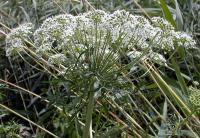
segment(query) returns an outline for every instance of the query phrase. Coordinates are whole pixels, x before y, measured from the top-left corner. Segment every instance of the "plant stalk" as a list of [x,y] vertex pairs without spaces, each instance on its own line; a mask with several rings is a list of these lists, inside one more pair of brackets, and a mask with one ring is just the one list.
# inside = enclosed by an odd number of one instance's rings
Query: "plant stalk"
[[92,116],[94,105],[94,92],[92,91],[90,91],[89,97],[88,101],[89,100],[87,107],[86,116],[86,121],[84,130],[83,134],[83,138],[88,138],[88,137],[90,133],[90,138],[92,138],[92,130],[91,132],[92,128]]

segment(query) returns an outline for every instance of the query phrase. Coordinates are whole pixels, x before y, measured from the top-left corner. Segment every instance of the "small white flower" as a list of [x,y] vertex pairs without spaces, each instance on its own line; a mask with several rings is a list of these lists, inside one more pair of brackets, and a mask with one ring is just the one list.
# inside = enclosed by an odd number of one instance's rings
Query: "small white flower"
[[199,86],[199,82],[197,81],[193,81],[193,83],[195,86]]
[[23,47],[24,45],[22,40],[17,38],[13,39],[11,42],[10,40],[10,45],[12,46],[7,46],[6,49],[6,56],[9,56],[17,54],[19,52],[23,51]]

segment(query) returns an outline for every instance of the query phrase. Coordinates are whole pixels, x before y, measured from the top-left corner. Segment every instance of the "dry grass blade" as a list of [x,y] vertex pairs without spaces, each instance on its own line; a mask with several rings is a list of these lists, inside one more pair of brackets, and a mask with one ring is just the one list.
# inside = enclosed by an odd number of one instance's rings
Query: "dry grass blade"
[[21,115],[13,110],[2,104],[0,104],[1,107],[16,115],[20,117],[25,120],[34,125],[40,129],[47,133],[55,138],[60,138],[54,134],[43,127],[35,123],[29,119],[28,119],[25,117]]

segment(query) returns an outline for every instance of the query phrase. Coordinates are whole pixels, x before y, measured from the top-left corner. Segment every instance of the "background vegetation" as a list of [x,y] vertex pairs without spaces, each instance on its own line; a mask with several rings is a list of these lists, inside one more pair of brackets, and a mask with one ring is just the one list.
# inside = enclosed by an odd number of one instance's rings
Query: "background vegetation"
[[154,64],[144,63],[143,69],[137,70],[132,76],[128,76],[126,71],[121,72],[127,77],[126,81],[130,81],[130,85],[124,87],[134,87],[134,89],[126,93],[115,95],[108,93],[96,101],[95,107],[93,113],[93,131],[94,137],[108,137],[112,138],[119,137],[157,137],[161,138],[168,137],[189,137],[193,138],[200,137],[200,122],[199,118],[200,96],[199,84],[200,80],[200,55],[199,51],[200,37],[200,1],[196,0],[97,0],[36,0],[1,0],[0,4],[0,103],[0,137],[64,137],[80,137],[82,136],[86,113],[85,108],[87,96],[79,96],[72,94],[65,93],[66,87],[65,80],[62,78],[55,79],[44,71],[39,71],[34,68],[36,63],[29,58],[26,59],[27,62],[18,56],[11,58],[5,57],[5,34],[9,33],[10,29],[16,27],[20,24],[27,22],[32,22],[36,28],[48,17],[64,13],[69,13],[75,15],[94,9],[100,9],[112,12],[117,10],[124,9],[133,14],[143,15],[147,17],[160,16],[165,18],[175,26],[177,30],[184,31],[193,36],[197,42],[197,48],[192,51],[186,51],[183,49],[177,49],[176,54],[168,55],[168,59],[169,67],[167,68]]

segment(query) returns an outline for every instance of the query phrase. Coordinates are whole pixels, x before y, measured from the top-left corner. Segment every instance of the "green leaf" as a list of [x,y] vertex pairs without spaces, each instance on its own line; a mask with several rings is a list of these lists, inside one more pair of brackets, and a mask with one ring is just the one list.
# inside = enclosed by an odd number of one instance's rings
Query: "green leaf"
[[181,11],[179,7],[179,2],[178,4],[177,0],[174,0],[176,8],[176,24],[178,29],[181,30],[183,29],[183,20]]
[[0,89],[3,88],[7,87],[6,86],[5,84],[0,83]]
[[163,13],[166,19],[176,28],[176,23],[173,18],[172,14],[171,14],[169,9],[165,1],[166,0],[160,0],[160,5],[163,11]]
[[[174,99],[172,100],[174,101],[176,105],[178,105],[185,114],[186,115],[190,115],[191,113],[191,111],[189,107],[188,106],[180,96],[178,96],[176,92],[167,84],[165,80],[163,80],[163,79],[157,71],[151,68],[149,72],[151,76],[155,83],[156,83],[163,94],[164,95],[168,96],[170,99]],[[147,68],[150,68],[150,65],[147,64]]]
[[31,21],[30,18],[29,14],[28,14],[24,8],[25,7],[19,6],[20,10],[21,9],[25,16],[27,21],[30,22]]
[[187,86],[181,74],[181,72],[177,62],[175,58],[173,57],[171,61],[172,61],[172,64],[175,70],[176,75],[180,86],[183,93],[184,94],[188,95],[186,94],[188,94]]
[[177,51],[180,56],[182,59],[186,57],[185,51],[183,47],[179,47]]
[[158,137],[167,137],[167,136],[169,132],[168,128],[167,127],[167,121],[166,123],[167,117],[167,108],[168,106],[166,98],[163,106],[163,116],[164,120],[162,120],[161,124],[161,128],[160,126],[158,133]]
[[36,12],[37,8],[37,4],[36,0],[32,0],[33,6]]

